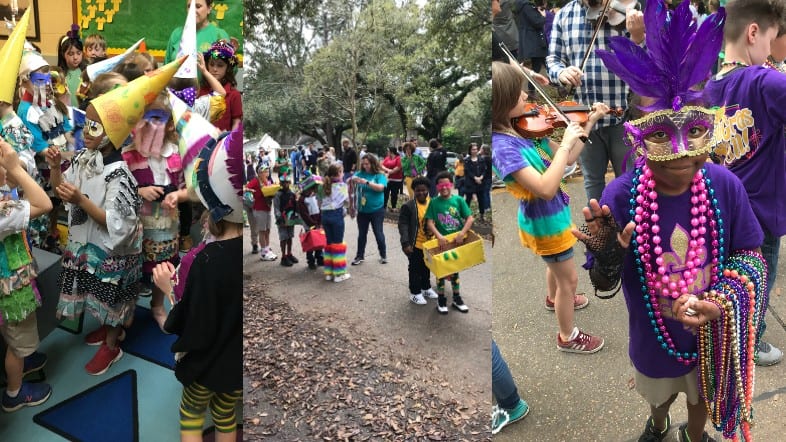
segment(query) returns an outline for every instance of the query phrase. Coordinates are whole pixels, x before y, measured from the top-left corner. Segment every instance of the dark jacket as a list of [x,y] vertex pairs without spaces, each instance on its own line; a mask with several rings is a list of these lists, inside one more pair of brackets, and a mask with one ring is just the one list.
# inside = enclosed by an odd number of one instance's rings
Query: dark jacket
[[548,44],[544,34],[544,30],[545,18],[529,0],[517,0],[517,16],[519,35],[519,45],[518,58],[521,60],[542,57],[546,57],[548,53]]
[[465,178],[463,186],[463,191],[467,193],[474,193],[479,192],[482,187],[482,184],[476,183],[474,177],[484,177],[487,171],[487,163],[484,158],[479,156],[476,162],[471,161],[470,157],[468,155],[464,161]]
[[440,172],[447,170],[447,150],[443,147],[441,147],[432,151],[431,151],[427,159],[427,166],[426,164],[427,176],[432,180]]
[[[417,238],[419,226],[417,203],[415,199],[413,198],[403,205],[400,210],[398,222],[398,227],[400,235],[400,241],[402,248],[409,245],[414,248]],[[426,231],[426,237],[431,236],[427,229]]]

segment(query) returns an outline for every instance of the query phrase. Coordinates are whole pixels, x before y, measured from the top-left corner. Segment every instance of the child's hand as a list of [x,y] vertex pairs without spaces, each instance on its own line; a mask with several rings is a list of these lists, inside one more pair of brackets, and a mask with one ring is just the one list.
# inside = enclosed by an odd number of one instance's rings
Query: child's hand
[[72,184],[67,182],[63,182],[55,189],[59,197],[64,201],[77,205],[81,202],[83,196],[78,188]]
[[[587,243],[590,239],[599,235],[604,238],[611,234],[616,234],[618,243],[623,249],[627,249],[630,243],[635,227],[635,223],[629,222],[621,231],[617,232],[607,218],[611,218],[611,209],[606,205],[600,206],[597,200],[593,198],[589,203],[589,207],[584,207],[582,210],[589,235],[575,228],[571,231],[575,237],[581,241]],[[605,231],[609,229],[615,230],[614,232]]]
[[198,68],[201,72],[205,72],[206,70],[206,66],[203,54],[201,52],[197,52],[197,62]]
[[53,146],[49,146],[45,151],[45,156],[47,164],[52,168],[59,168],[61,164],[62,160],[62,156],[60,150]]
[[146,186],[144,187],[140,187],[138,191],[141,197],[147,201],[151,201],[150,202],[158,200],[164,192],[164,188],[157,186]]
[[448,241],[447,240],[444,236],[440,235],[438,235],[437,238],[439,246],[441,250],[445,250],[446,249],[448,245]]
[[565,130],[561,144],[561,148],[565,148],[570,151],[576,142],[583,136],[587,135],[584,130],[579,124],[575,122],[571,122]]
[[592,110],[589,115],[588,119],[589,127],[585,124],[585,129],[589,130],[599,119],[608,114],[611,110],[609,106],[601,102],[597,102],[592,105]]
[[459,231],[455,237],[454,240],[457,245],[459,245],[463,244],[465,237],[464,233],[460,231]]
[[695,328],[720,317],[721,312],[717,305],[711,302],[705,301],[694,295],[682,295],[672,303],[672,311],[674,318],[686,325]]
[[19,158],[17,154],[11,146],[11,145],[1,139],[0,140],[0,164],[9,172],[14,171],[20,167],[20,163]]
[[154,283],[163,293],[167,293],[171,304],[174,305],[173,288],[172,279],[175,273],[175,268],[173,264],[169,262],[162,262],[155,266],[152,273]]

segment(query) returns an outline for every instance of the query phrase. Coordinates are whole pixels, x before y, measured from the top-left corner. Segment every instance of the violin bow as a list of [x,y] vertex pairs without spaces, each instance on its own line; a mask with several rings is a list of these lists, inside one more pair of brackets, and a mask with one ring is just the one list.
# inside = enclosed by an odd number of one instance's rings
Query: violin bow
[[[499,42],[499,46],[509,59],[510,64],[516,66],[522,73],[528,81],[534,88],[545,102],[554,109],[554,110],[566,123],[570,123],[571,121],[567,116],[553,101],[529,73],[519,65],[515,58],[503,42]],[[582,142],[592,144],[592,142],[585,136],[581,136],[580,138]]]
[[[605,17],[606,17],[611,4],[612,0],[607,0],[605,3],[597,22],[587,49],[583,57],[581,65],[579,66],[579,70],[583,73],[587,62],[598,36],[601,28],[603,26]],[[567,95],[571,94],[573,91],[573,86],[569,85],[567,89]]]

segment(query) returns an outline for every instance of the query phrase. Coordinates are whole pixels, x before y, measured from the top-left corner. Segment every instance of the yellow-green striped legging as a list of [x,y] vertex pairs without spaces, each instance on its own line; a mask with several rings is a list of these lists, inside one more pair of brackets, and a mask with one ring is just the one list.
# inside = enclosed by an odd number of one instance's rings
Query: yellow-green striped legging
[[209,404],[216,431],[224,433],[235,431],[236,427],[235,405],[242,397],[242,390],[237,390],[230,393],[216,393],[195,382],[183,388],[180,409],[180,426],[181,432],[197,432],[201,434],[205,419],[205,413]]

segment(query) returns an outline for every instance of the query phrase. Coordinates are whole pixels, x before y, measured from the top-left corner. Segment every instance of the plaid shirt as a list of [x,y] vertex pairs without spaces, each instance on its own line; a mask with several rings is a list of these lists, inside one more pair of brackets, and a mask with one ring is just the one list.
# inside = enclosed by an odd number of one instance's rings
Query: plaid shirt
[[[546,59],[549,76],[552,82],[559,83],[559,73],[569,66],[580,67],[594,31],[593,24],[586,18],[587,8],[578,0],[573,0],[560,9],[554,18],[548,55]],[[574,89],[574,98],[577,102],[588,105],[598,102],[603,102],[613,109],[618,107],[627,108],[628,86],[607,69],[600,58],[592,50],[588,58],[580,86]],[[629,38],[628,32],[615,29],[604,21],[604,27],[599,31],[594,49],[608,50],[609,37],[621,35]],[[596,123],[596,128],[619,123],[622,119],[612,116],[607,116]]]

